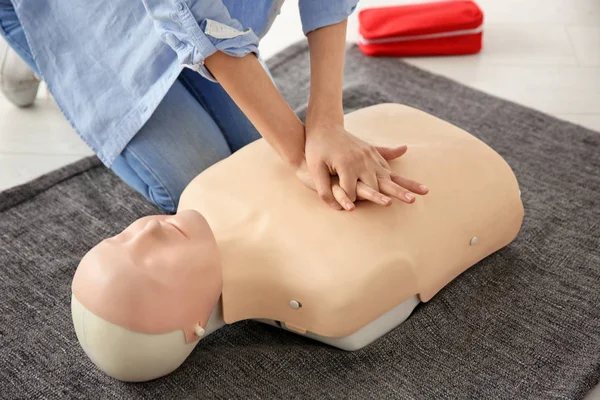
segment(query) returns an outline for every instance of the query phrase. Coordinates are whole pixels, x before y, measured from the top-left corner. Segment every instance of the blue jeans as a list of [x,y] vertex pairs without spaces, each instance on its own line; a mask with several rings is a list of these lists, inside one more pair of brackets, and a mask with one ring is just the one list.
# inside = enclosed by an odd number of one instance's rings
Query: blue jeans
[[[111,167],[112,171],[133,188],[166,212],[175,212],[182,192],[189,182],[205,169],[228,156],[247,144],[259,138],[260,134],[219,84],[207,80],[192,70],[184,69],[148,121],[129,143]],[[37,74],[38,69],[33,58],[23,30],[10,0],[0,0],[0,34]]]
[[148,121],[129,143],[112,166],[112,170],[132,187],[165,211],[175,212],[182,192],[189,182],[204,170],[249,143],[259,138],[260,134],[219,84],[207,80],[192,70],[185,69],[167,93],[158,107]]

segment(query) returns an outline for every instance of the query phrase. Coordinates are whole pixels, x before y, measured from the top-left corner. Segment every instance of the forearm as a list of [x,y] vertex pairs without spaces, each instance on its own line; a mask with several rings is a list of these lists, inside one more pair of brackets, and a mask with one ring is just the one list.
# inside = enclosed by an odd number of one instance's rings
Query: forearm
[[309,42],[311,71],[310,96],[306,122],[308,132],[311,126],[321,124],[343,124],[342,92],[347,21],[345,20],[339,23],[321,28],[311,32],[307,36]]
[[205,59],[205,65],[270,145],[275,149],[283,160],[294,166],[298,166],[304,159],[304,126],[283,98],[254,54],[249,54],[240,58],[228,56],[220,51]]

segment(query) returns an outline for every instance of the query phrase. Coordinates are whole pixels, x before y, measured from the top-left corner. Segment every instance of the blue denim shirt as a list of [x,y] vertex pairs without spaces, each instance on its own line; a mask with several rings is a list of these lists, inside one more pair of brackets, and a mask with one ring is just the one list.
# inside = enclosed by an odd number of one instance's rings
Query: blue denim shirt
[[[214,79],[203,64],[205,59],[218,50],[230,55],[240,57],[252,52],[258,54],[259,39],[265,34],[278,14],[283,0],[110,0],[97,1],[76,0],[12,0],[26,35],[37,65],[55,100],[73,127],[104,163],[109,166],[148,119],[185,66],[195,69],[207,79]],[[342,21],[353,11],[358,0],[298,0],[304,33]]]

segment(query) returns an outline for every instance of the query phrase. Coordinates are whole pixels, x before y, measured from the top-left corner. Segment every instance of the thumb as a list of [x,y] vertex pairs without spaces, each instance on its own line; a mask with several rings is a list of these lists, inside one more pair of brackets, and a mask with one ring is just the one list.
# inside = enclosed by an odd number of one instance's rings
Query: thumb
[[331,176],[328,168],[324,162],[311,169],[311,172],[317,192],[320,198],[327,204],[333,208],[339,210],[343,209],[339,203],[338,203],[333,194],[332,189]]
[[398,147],[393,148],[385,147],[376,147],[377,150],[382,157],[386,160],[392,160],[400,157],[406,153],[407,151],[407,145],[403,145]]
[[301,168],[296,171],[296,175],[297,177],[304,185],[313,190],[316,191],[317,189],[311,176],[310,172],[305,168]]

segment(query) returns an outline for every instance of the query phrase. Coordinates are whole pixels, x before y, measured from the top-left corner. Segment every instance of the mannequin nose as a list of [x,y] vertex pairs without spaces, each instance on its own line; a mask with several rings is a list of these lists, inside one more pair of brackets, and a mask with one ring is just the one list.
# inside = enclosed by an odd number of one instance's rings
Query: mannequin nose
[[141,231],[132,238],[133,241],[139,241],[139,239],[143,239],[145,237],[156,236],[160,235],[163,230],[161,223],[157,220],[149,220],[146,224]]
[[145,227],[144,230],[151,231],[155,230],[159,230],[161,229],[161,225],[159,221],[157,220],[150,220]]

